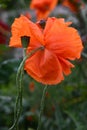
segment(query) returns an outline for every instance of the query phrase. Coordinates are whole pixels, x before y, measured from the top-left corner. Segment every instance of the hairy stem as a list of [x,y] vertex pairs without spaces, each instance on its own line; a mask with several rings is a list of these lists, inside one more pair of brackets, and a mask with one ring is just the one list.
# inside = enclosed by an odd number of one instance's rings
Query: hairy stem
[[18,130],[18,122],[20,117],[22,106],[22,83],[23,79],[24,67],[25,61],[38,51],[40,50],[44,50],[43,49],[42,45],[41,47],[35,49],[30,52],[28,53],[30,54],[25,55],[18,69],[16,79],[16,83],[18,90],[18,94],[15,107],[15,114],[14,112],[15,116],[15,120],[13,125],[10,129],[9,127],[9,130]]
[[46,85],[43,91],[42,99],[41,100],[41,104],[40,113],[39,117],[37,130],[40,130],[41,126],[41,118],[43,113],[44,107],[45,97],[47,89],[47,85]]

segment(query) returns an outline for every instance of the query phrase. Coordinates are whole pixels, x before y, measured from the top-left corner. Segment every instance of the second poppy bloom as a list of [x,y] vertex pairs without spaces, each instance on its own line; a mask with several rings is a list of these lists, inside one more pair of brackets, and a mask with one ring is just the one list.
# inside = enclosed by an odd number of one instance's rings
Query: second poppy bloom
[[71,63],[70,64],[70,60],[74,60],[80,58],[81,52],[83,48],[82,44],[81,39],[76,29],[69,27],[70,23],[71,22],[64,22],[64,19],[50,18],[47,19],[46,24],[44,29],[38,28],[40,27],[36,24],[32,22],[24,16],[22,15],[21,17],[16,19],[13,24],[12,27],[12,35],[10,43],[10,46],[17,47],[22,47],[21,41],[21,37],[24,36],[28,36],[30,37],[30,41],[29,45],[27,49],[27,53],[28,53],[32,50],[39,47],[44,47],[42,48],[44,49],[40,50],[34,54],[28,59],[26,60],[24,69],[25,69],[28,74],[37,81],[42,83],[51,85],[52,84],[56,84],[60,82],[64,79],[64,75],[69,75],[71,72],[71,68],[75,66]]
[[37,12],[37,17],[40,21],[40,19],[44,19],[48,17],[49,13],[53,10],[56,5],[58,0],[32,0],[30,7],[31,9],[35,9]]

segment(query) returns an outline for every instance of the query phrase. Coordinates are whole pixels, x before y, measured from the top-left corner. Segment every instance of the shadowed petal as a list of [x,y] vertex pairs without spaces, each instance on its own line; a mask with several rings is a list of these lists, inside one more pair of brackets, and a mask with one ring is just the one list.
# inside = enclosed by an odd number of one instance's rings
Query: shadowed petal
[[61,57],[58,57],[59,60],[62,68],[62,70],[65,75],[69,75],[71,72],[71,70],[69,70],[75,66],[72,64],[67,60]]
[[25,69],[29,75],[38,81],[44,84],[50,84],[48,85],[52,84],[56,84],[60,82],[62,82],[60,81],[64,79],[63,78],[62,69],[60,64],[56,56],[46,49],[43,51],[43,50],[38,52],[31,57],[31,58],[26,61],[25,65]]

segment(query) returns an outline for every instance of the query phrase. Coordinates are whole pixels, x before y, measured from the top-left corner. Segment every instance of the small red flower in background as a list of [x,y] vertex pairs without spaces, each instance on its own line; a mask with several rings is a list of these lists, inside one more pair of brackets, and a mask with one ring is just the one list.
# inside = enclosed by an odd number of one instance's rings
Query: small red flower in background
[[70,10],[74,12],[74,13],[78,13],[80,9],[81,6],[83,6],[83,4],[82,0],[62,0],[62,4],[67,7],[71,9]]
[[49,98],[50,96],[50,95],[47,91],[46,93],[46,98]]
[[7,24],[2,21],[0,21],[0,44],[6,44],[7,38],[8,37],[10,32],[10,28]]
[[72,60],[79,59],[83,48],[82,44],[81,39],[76,29],[69,27],[70,23],[71,22],[64,22],[64,19],[60,18],[59,19],[55,18],[48,18],[46,22],[45,29],[44,27],[43,31],[34,23],[32,22],[24,16],[22,15],[21,17],[16,19],[13,24],[12,27],[12,36],[10,42],[10,46],[17,47],[22,47],[21,40],[21,36],[28,36],[30,37],[30,41],[29,46],[27,49],[27,53],[28,53],[36,48],[43,46],[44,49],[37,52],[32,56],[28,59],[26,61],[25,66],[24,68],[29,75],[37,81],[42,83],[51,85],[52,84],[57,84],[64,80],[64,75],[69,75],[71,72],[71,68],[75,66],[69,61]]
[[37,17],[39,20],[42,19],[46,19],[47,17],[54,8],[56,5],[58,0],[32,0],[30,7],[31,9],[35,9],[37,12]]
[[35,88],[35,86],[34,82],[30,82],[29,87],[30,92],[34,92]]
[[33,117],[31,116],[27,116],[27,120],[29,121],[33,121]]

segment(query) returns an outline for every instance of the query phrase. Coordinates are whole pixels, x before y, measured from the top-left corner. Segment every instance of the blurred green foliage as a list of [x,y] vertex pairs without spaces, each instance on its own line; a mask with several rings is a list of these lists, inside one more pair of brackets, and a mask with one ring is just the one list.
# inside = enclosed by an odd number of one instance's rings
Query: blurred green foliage
[[18,1],[8,0],[0,0],[0,8],[2,8],[8,10],[12,10],[24,8],[26,6],[28,9],[29,5],[29,4],[31,0],[22,0]]

